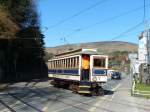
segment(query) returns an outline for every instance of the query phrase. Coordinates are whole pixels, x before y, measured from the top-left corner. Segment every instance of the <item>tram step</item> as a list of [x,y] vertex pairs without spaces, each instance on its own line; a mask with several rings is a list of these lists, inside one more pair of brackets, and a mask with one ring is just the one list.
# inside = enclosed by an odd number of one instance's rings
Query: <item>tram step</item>
[[89,91],[85,91],[79,90],[78,93],[92,93]]
[[90,88],[92,86],[84,85],[80,85],[79,88]]

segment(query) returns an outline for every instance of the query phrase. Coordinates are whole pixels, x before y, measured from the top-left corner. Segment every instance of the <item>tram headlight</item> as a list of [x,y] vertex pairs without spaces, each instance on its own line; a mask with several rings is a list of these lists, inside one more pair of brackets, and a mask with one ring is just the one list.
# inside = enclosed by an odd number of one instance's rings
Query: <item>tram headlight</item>
[[93,81],[95,81],[96,83],[97,79],[96,77],[95,77],[93,77]]

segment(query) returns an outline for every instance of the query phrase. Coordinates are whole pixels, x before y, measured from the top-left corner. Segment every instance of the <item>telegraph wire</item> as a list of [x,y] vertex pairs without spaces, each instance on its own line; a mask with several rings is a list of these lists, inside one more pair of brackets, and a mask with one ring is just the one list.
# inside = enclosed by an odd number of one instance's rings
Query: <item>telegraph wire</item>
[[143,24],[143,21],[135,25],[123,32],[116,36],[111,39],[111,41],[115,40],[119,38],[123,35],[132,31],[132,30],[136,30],[135,29]]
[[[143,21],[131,27],[123,32],[122,32],[118,35],[108,40],[105,40],[108,41],[114,41],[119,38],[123,38],[120,36],[127,34],[132,31],[134,30],[143,24],[144,22]],[[102,45],[106,43],[104,43],[99,44]],[[104,42],[105,42],[105,41],[101,41]]]
[[101,4],[105,3],[106,2],[110,0],[102,0],[98,2],[80,11],[66,18],[65,18],[62,20],[54,24],[47,28],[50,29],[54,28],[64,23],[65,22],[70,20],[88,11],[89,10],[90,10],[96,7]]
[[[108,18],[103,20],[90,25],[88,25],[84,27],[76,29],[66,36],[64,37],[68,37],[77,33],[91,28],[97,25],[98,25],[111,21],[121,17],[129,14],[135,12],[144,8],[143,6],[136,8],[125,12],[121,14]],[[149,7],[150,5],[150,4],[149,4],[144,7]]]

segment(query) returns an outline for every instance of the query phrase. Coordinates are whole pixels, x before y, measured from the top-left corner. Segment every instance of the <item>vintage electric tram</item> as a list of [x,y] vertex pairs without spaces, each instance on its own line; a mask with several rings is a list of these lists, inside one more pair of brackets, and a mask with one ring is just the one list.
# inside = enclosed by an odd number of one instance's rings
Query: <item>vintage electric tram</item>
[[53,79],[53,83],[56,87],[57,86],[63,85],[67,87],[67,86],[73,91],[79,93],[98,94],[103,94],[103,90],[101,87],[102,84],[107,82],[107,78],[108,60],[108,56],[106,55],[102,55],[95,49],[77,49],[79,50],[75,50],[63,53],[57,55],[52,59],[48,61],[48,76]]

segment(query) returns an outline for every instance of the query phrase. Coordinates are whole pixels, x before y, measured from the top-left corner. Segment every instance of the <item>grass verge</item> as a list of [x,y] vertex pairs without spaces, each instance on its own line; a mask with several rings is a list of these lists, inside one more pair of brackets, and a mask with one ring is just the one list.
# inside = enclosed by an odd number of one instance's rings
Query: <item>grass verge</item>
[[139,94],[140,94],[145,97],[148,98],[150,98],[150,85],[148,85],[141,83],[136,83],[135,86],[135,91]]

